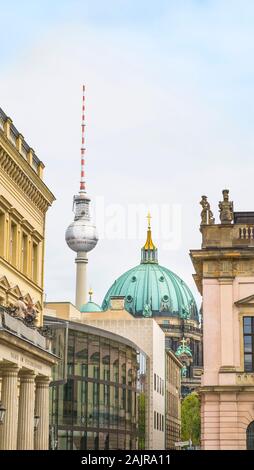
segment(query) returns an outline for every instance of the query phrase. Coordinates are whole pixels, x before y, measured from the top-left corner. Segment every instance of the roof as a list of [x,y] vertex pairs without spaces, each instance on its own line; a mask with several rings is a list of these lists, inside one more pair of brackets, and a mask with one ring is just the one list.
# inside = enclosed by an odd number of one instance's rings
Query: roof
[[102,304],[102,309],[105,310],[110,306],[110,298],[113,296],[125,296],[125,309],[135,316],[179,316],[186,319],[189,318],[199,321],[198,312],[195,300],[191,291],[183,280],[170,270],[156,263],[141,263],[141,264],[129,270],[123,274],[112,284],[105,297]]
[[102,311],[101,307],[99,305],[92,301],[88,301],[87,303],[82,305],[80,309],[81,314],[82,313],[91,312],[98,312]]

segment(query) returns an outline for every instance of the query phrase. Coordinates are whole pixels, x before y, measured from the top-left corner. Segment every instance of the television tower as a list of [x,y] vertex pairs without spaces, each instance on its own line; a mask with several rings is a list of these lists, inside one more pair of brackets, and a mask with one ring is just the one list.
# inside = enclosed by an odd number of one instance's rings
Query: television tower
[[74,220],[67,229],[65,235],[65,239],[68,246],[78,254],[75,260],[76,266],[76,295],[75,304],[77,309],[80,310],[81,306],[86,303],[87,291],[87,265],[88,261],[87,254],[90,251],[96,246],[98,239],[96,228],[91,219],[89,206],[90,200],[86,192],[85,177],[85,87],[83,84],[82,113],[82,122],[81,126],[82,130],[81,159],[81,169],[80,190],[78,194],[73,197],[73,208],[75,215]]

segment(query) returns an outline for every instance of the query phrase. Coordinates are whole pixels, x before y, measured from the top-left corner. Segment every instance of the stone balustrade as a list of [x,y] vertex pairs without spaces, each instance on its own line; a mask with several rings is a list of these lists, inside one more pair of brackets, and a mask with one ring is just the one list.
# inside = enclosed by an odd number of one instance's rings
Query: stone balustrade
[[44,349],[49,349],[50,343],[48,339],[39,332],[37,328],[32,328],[25,325],[23,321],[12,316],[1,306],[0,317],[0,328],[5,328],[10,331],[21,337],[30,341],[36,345]]
[[240,240],[253,240],[254,238],[254,226],[250,226],[246,225],[245,226],[241,226],[239,229],[239,236]]

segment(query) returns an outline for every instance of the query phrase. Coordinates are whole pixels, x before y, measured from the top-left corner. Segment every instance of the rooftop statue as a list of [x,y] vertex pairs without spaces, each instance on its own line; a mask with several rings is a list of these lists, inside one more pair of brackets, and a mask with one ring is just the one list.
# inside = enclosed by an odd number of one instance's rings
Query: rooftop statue
[[182,310],[180,314],[180,317],[186,320],[190,318],[191,314],[191,312],[188,306],[184,306],[183,308],[182,306]]
[[181,370],[181,376],[182,378],[186,378],[187,376],[187,368],[185,364],[184,364]]
[[201,225],[209,225],[214,224],[215,220],[213,216],[213,212],[211,211],[209,202],[207,200],[207,196],[203,195],[201,198],[201,199],[200,203],[202,207],[201,216]]
[[220,201],[219,203],[220,215],[220,219],[222,224],[231,224],[231,223],[233,219],[233,202],[231,201],[229,201],[229,190],[225,189],[222,191],[223,197],[223,201]]

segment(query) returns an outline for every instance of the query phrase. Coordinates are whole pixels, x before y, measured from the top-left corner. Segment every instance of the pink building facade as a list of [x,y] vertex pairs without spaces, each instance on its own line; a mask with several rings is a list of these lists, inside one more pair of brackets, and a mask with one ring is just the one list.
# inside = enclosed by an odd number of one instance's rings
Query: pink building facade
[[203,208],[201,215],[202,219],[200,230],[202,235],[202,246],[200,250],[191,250],[191,256],[195,271],[195,282],[203,298],[203,330],[204,372],[200,391],[201,399],[201,435],[203,449],[233,449],[238,450],[254,448],[254,212],[233,212],[233,203],[228,200],[228,191],[223,190],[223,201],[219,204],[221,224],[215,224],[210,208],[209,203],[201,204]]

